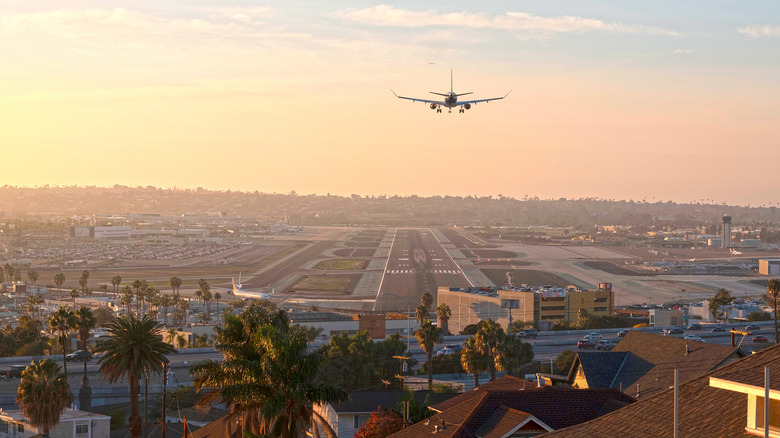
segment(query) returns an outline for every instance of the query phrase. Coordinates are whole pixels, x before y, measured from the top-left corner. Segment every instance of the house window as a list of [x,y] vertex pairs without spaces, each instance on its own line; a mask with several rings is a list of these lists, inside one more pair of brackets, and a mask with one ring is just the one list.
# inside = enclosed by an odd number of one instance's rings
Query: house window
[[353,425],[354,429],[357,429],[361,428],[364,423],[368,420],[369,416],[370,415],[354,415],[353,418]]
[[[769,399],[769,430],[775,432],[780,432],[780,400]],[[764,430],[764,397],[756,397],[757,402],[756,417],[756,428],[760,430]]]
[[0,420],[0,433],[3,433],[8,434],[9,432],[9,426],[7,422],[3,420]]
[[22,433],[24,432],[24,424],[20,423],[17,423],[17,432]]
[[78,434],[88,434],[89,432],[89,428],[87,424],[83,424],[85,425],[76,425],[76,429],[75,433]]
[[609,309],[606,307],[594,307],[594,312],[605,312]]

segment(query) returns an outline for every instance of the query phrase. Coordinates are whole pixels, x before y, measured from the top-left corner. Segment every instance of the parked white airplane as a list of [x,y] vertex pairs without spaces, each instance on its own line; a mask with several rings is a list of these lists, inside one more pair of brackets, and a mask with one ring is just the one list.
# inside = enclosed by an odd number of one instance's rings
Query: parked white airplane
[[270,299],[270,295],[274,293],[273,288],[271,294],[267,294],[263,292],[244,290],[242,290],[241,277],[241,272],[239,275],[239,281],[240,282],[236,283],[234,278],[231,278],[233,287],[232,294],[238,297],[249,299],[253,299],[266,300]]
[[429,92],[432,94],[445,97],[443,101],[431,100],[426,99],[400,96],[395,93],[392,89],[390,91],[397,97],[403,99],[411,100],[415,102],[421,102],[428,103],[431,109],[435,109],[437,113],[441,113],[441,108],[445,107],[449,109],[448,113],[451,113],[451,109],[459,106],[459,113],[463,113],[467,110],[470,109],[472,104],[476,104],[480,102],[486,102],[503,99],[508,96],[511,91],[502,97],[491,98],[458,102],[458,96],[471,94],[474,92],[463,93],[457,94],[454,92],[452,70],[451,71],[451,91],[448,93]]
[[742,252],[739,251],[735,249],[730,249],[730,253],[733,255],[742,255]]

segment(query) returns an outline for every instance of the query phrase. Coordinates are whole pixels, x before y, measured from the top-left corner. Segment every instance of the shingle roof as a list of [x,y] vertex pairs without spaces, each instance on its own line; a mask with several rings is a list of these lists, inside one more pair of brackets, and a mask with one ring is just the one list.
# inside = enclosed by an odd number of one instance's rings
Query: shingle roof
[[629,331],[627,335],[619,342],[611,352],[580,352],[568,377],[572,378],[576,365],[582,362],[589,388],[621,388],[630,395],[635,395],[639,383],[642,398],[653,395],[673,384],[673,371],[678,368],[681,382],[687,381],[726,363],[744,356],[738,348],[684,340],[680,338],[656,335],[637,331]]
[[[553,429],[561,428],[592,419],[632,402],[632,398],[614,389],[588,390],[564,389],[545,387],[520,391],[483,390],[473,390],[474,396],[463,399],[462,403],[448,408],[432,417],[427,421],[420,422],[391,436],[398,438],[431,436],[442,437],[471,437],[488,422],[497,422],[493,414],[501,409],[511,409],[514,417],[514,410],[532,415]],[[445,424],[444,430],[435,431],[434,426]]]
[[[707,437],[747,437],[754,436],[744,431],[747,424],[747,394],[712,387],[709,383],[712,377],[752,384],[760,382],[763,377],[764,366],[770,366],[770,376],[780,376],[780,344],[766,348],[757,353],[707,373],[679,386],[679,436]],[[552,438],[564,437],[575,438],[595,437],[649,438],[673,436],[674,389],[666,389],[656,395],[591,421],[543,435]],[[780,379],[773,379],[770,384],[771,389],[780,389]]]
[[475,397],[489,390],[499,390],[508,391],[513,390],[517,391],[536,388],[537,384],[531,381],[512,376],[506,375],[493,381],[489,381],[483,384],[478,388],[465,392],[447,400],[436,404],[431,404],[430,408],[438,412],[441,412],[462,403],[470,398]]
[[474,434],[481,438],[501,438],[520,424],[530,418],[533,418],[531,414],[503,406],[500,406],[493,414]]
[[[379,408],[385,409],[390,408],[395,408],[399,400],[405,393],[401,391],[358,391],[349,393],[349,398],[346,402],[330,404],[336,413],[360,413],[371,412]],[[459,394],[437,393],[427,390],[414,392],[418,405],[422,405],[428,396],[430,405],[443,402],[456,396]]]

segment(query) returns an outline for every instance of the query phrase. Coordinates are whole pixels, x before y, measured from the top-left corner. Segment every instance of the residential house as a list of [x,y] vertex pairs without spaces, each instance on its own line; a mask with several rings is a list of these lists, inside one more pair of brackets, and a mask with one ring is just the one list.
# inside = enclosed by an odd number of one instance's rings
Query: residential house
[[634,402],[633,398],[614,389],[594,390],[563,389],[551,387],[537,387],[529,382],[522,386],[522,379],[505,376],[480,387],[432,407],[437,414],[390,436],[395,438],[434,437],[438,438],[447,437],[457,438],[474,437],[529,437],[590,420]]
[[744,354],[738,348],[685,340],[681,338],[658,335],[636,331],[630,331],[611,351],[603,352],[581,351],[577,353],[567,378],[575,387],[580,389],[611,388],[618,389],[638,399],[653,395],[669,387],[673,382],[674,369],[678,369],[681,381],[687,381],[702,374],[742,358]]
[[[770,368],[769,437],[780,437],[780,345],[774,345],[683,383],[679,386],[677,427],[680,437],[750,437],[763,436],[764,416],[764,378],[765,367]],[[553,438],[627,437],[640,438],[672,437],[674,433],[675,391],[672,387],[658,392],[653,396],[588,422],[555,431],[543,436]]]
[[[49,433],[50,438],[110,438],[110,417],[90,412],[71,409],[65,409],[62,413],[58,423]],[[20,410],[0,410],[0,438],[30,438],[43,432],[37,428],[32,426]]]

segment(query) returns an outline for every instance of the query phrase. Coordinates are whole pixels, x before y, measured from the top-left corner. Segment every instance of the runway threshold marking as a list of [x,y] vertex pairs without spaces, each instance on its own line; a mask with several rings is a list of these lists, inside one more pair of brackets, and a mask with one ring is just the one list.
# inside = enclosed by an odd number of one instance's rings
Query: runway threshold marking
[[[443,245],[436,235],[430,228],[429,230],[433,236],[437,241],[441,247],[444,252],[452,262],[453,264],[459,268],[460,268],[459,264],[457,263],[447,250],[447,249],[443,247]],[[467,281],[470,285],[472,288],[474,285],[470,280],[465,274],[461,274]]]

